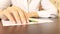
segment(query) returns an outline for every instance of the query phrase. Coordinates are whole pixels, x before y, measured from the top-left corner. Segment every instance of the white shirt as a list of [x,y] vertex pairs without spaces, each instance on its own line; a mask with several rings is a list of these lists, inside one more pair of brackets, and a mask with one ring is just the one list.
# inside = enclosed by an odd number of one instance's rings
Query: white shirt
[[38,5],[40,5],[40,0],[32,0],[30,4],[28,6],[28,4],[27,0],[0,0],[0,9],[4,9],[10,6],[11,3],[13,5],[19,7],[25,11],[27,12],[36,11],[40,17],[56,17],[57,13],[57,9],[56,8],[50,1],[51,0],[42,0],[41,4],[43,9],[45,10],[39,11],[38,9]]

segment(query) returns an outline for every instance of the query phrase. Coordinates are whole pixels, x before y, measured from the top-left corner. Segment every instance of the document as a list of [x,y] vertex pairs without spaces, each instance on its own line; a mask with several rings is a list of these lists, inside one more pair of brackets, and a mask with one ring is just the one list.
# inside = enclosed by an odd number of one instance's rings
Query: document
[[41,19],[29,18],[30,22],[26,24],[25,24],[13,23],[9,21],[6,21],[2,20],[3,27],[4,26],[12,26],[21,25],[25,25],[36,24],[44,23],[48,23],[55,22],[53,20],[49,19]]

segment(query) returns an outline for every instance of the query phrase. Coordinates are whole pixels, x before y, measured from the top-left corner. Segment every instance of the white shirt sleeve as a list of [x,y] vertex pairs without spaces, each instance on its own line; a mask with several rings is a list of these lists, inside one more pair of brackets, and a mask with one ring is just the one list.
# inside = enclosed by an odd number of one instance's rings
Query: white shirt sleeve
[[6,8],[10,6],[10,0],[0,0],[0,10],[6,9]]
[[42,8],[45,9],[41,11],[37,11],[37,13],[38,13],[40,17],[56,17],[57,13],[57,10],[55,6],[48,0],[42,0],[41,5],[42,3]]

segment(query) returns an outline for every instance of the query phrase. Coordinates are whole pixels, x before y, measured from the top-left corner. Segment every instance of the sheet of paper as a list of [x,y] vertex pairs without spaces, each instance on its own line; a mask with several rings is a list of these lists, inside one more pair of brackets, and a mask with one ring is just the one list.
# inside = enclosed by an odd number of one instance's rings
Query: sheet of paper
[[[48,19],[38,19],[30,18],[30,20],[34,20],[38,22],[31,22],[27,24],[36,24],[43,23],[47,23],[54,22],[52,20]],[[27,25],[25,24],[19,24],[13,23],[9,21],[6,21],[2,20],[3,27],[4,26],[10,26],[21,25]]]

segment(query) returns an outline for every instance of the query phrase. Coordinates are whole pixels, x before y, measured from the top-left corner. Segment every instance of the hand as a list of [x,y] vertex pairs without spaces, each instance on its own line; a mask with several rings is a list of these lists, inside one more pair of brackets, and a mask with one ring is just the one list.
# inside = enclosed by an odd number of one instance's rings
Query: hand
[[28,18],[27,13],[23,11],[23,10],[17,7],[13,6],[14,7],[10,7],[3,11],[3,13],[5,17],[5,18],[9,19],[9,21],[17,23],[25,24],[29,22]]
[[29,17],[39,17],[37,13],[38,12],[32,12],[34,11],[28,13],[29,15]]
[[3,14],[3,12],[4,11],[0,10],[0,18],[2,18]]

